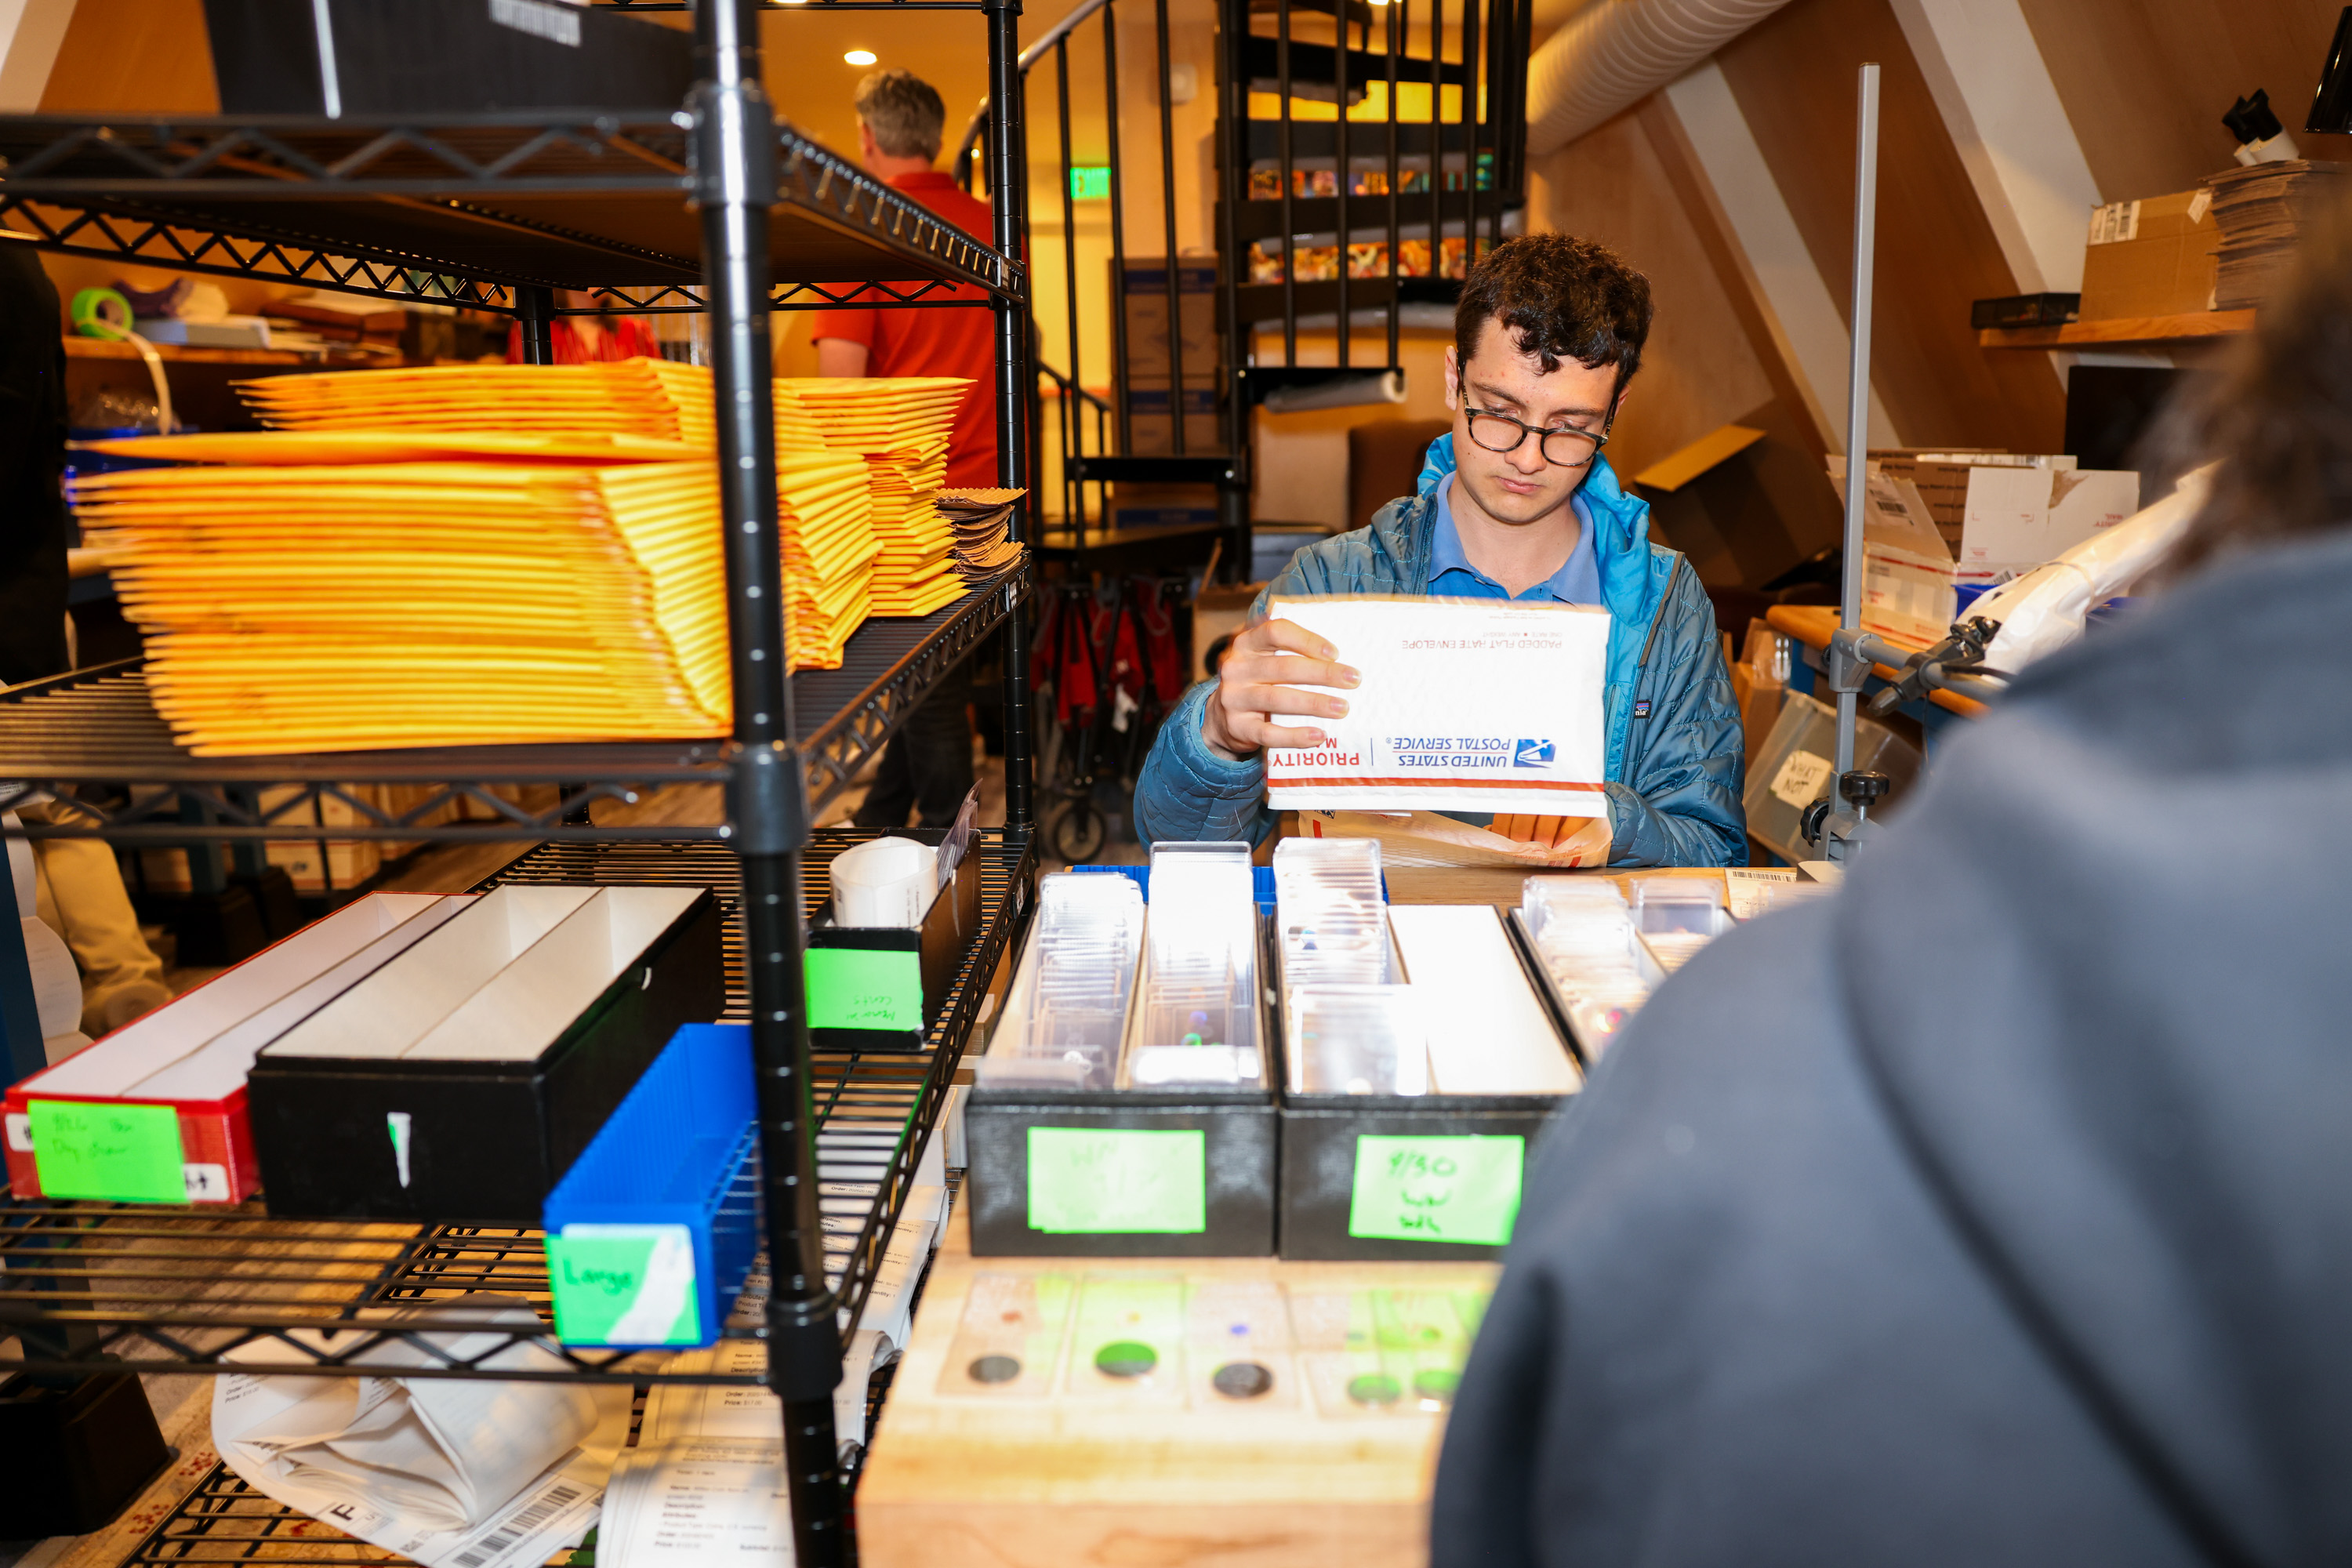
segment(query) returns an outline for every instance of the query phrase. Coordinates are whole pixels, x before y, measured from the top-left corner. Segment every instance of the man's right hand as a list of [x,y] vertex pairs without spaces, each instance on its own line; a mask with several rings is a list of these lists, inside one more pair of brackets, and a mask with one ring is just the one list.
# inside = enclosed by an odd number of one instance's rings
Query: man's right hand
[[1328,736],[1320,728],[1279,725],[1273,715],[1344,717],[1348,702],[1328,693],[1300,690],[1293,684],[1346,689],[1360,685],[1358,671],[1336,661],[1336,649],[1325,639],[1287,620],[1274,619],[1253,625],[1235,637],[1219,670],[1220,683],[1203,710],[1202,737],[1212,749],[1233,761],[1244,760],[1265,748],[1305,749],[1322,743]]

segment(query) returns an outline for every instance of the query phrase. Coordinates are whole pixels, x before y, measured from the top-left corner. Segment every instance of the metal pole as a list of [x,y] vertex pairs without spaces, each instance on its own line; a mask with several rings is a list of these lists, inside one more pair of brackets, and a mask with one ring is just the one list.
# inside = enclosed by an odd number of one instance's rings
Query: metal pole
[[531,364],[553,363],[551,331],[553,315],[553,291],[549,286],[521,285],[516,288],[517,314],[523,362]]
[[1167,0],[1156,0],[1155,12],[1166,296],[1168,314],[1170,400],[1173,452],[1180,457],[1186,453],[1181,274],[1174,183],[1171,38]]
[[814,1150],[814,1125],[802,973],[800,852],[807,838],[805,803],[794,749],[782,620],[783,578],[775,485],[769,300],[768,214],[777,188],[774,118],[761,84],[757,0],[700,0],[695,14],[699,79],[691,99],[696,200],[702,226],[726,560],[734,725],[728,805],[731,837],[741,862],[752,1036],[763,1162],[762,1183],[772,1288],[767,1312],[769,1385],[782,1403],[785,1469],[790,1479],[796,1563],[835,1568],[845,1561],[842,1489],[831,1395],[841,1376],[840,1339],[825,1276]]
[[[1848,631],[1858,629],[1863,575],[1864,489],[1866,481],[1880,67],[1874,62],[1860,67],[1849,384],[1844,521],[1840,626]],[[1843,802],[1843,777],[1853,769],[1857,691],[1850,689],[1838,692],[1834,795]]]
[[1224,353],[1222,366],[1226,466],[1217,485],[1219,521],[1225,541],[1220,570],[1229,583],[1251,579],[1252,547],[1251,489],[1253,479],[1252,405],[1246,394],[1247,372],[1255,360],[1255,322],[1243,321],[1241,289],[1247,263],[1239,232],[1255,152],[1248,106],[1248,19],[1246,0],[1223,0],[1219,8],[1219,111],[1216,123],[1222,197],[1218,209],[1220,261],[1217,278],[1223,311]]
[[[985,0],[990,73],[990,156],[995,247],[1018,268],[1019,298],[993,298],[997,328],[999,479],[1004,488],[1025,488],[1030,482],[1023,437],[1031,377],[1028,368],[1029,309],[1026,279],[1025,80],[1018,61],[1019,0]],[[1008,827],[1025,833],[1034,826],[1030,720],[1029,616],[1025,604],[1012,609],[1004,626],[1006,814]],[[1011,532],[1015,541],[1028,538],[1026,508],[1015,508]]]
[[[1127,338],[1126,256],[1124,241],[1123,163],[1120,144],[1118,84],[1119,63],[1115,22],[1115,5],[1106,5],[1101,13],[1106,75],[1106,124],[1111,173],[1109,193],[1112,263],[1110,299],[1115,392],[1118,426],[1118,451],[1123,455],[1132,454],[1129,349]],[[1097,500],[1108,503],[1108,492],[1098,488]],[[1110,525],[1106,503],[1105,528]]]

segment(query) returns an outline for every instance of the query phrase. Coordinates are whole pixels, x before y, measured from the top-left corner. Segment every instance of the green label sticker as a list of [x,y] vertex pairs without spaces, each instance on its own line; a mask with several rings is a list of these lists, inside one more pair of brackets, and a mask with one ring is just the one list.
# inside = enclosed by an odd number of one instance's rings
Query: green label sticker
[[1205,1131],[1142,1131],[1032,1126],[1028,1131],[1028,1223],[1032,1229],[1051,1234],[1159,1233],[1198,1234],[1206,1230]]
[[569,1225],[545,1241],[558,1337],[567,1344],[690,1345],[701,1342],[694,1253],[689,1228],[682,1225]]
[[48,1198],[179,1204],[188,1200],[177,1111],[171,1106],[81,1102],[34,1100],[28,1107],[37,1172],[45,1195]]
[[914,1030],[922,1027],[920,958],[917,952],[811,947],[803,957],[809,1027],[891,1030]]
[[1423,1240],[1498,1246],[1509,1242],[1519,1205],[1526,1142],[1521,1135],[1362,1136],[1359,1136],[1348,1234],[1360,1238]]

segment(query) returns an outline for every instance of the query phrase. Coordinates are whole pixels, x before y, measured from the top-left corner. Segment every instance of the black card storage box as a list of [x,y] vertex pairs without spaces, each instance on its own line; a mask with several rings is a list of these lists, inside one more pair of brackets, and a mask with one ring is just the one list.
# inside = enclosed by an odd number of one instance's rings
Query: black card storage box
[[[832,923],[832,913],[807,931],[804,978],[811,1044],[818,1050],[914,1052],[923,1050],[979,931],[981,901],[978,858],[965,853],[935,897],[919,927],[846,926]],[[898,835],[926,842],[942,835],[933,830]]]
[[1581,1085],[1581,1075],[1537,987],[1538,982],[1495,908],[1476,906],[1391,906],[1402,986],[1414,994],[1414,1011],[1429,1042],[1428,1071],[1420,1093],[1352,1091],[1315,1079],[1303,1055],[1312,1049],[1297,993],[1279,987],[1280,942],[1270,943],[1281,1003],[1279,1254],[1286,1259],[1423,1261],[1492,1258],[1509,1240],[1528,1159],[1550,1116]]
[[713,1022],[725,1008],[719,906],[708,888],[514,885],[497,889],[263,1050],[248,1079],[249,1110],[265,1200],[274,1215],[457,1221],[537,1226],[547,1194],[682,1024]]
[[695,79],[692,33],[593,6],[552,0],[205,0],[205,9],[221,108],[226,114],[408,115],[505,110],[588,108],[672,111],[681,108]]
[[[964,1111],[971,1247],[977,1256],[1263,1257],[1274,1252],[1277,1127],[1265,1067],[1273,1019],[1261,985],[1255,905],[1250,906],[1246,992],[1235,987],[1227,1008],[1209,1005],[1177,1022],[1184,1030],[1174,1044],[1156,1044],[1146,997],[1161,995],[1147,945],[1130,986],[1112,1007],[1110,983],[1077,1002],[1104,1004],[1063,1039],[1116,1040],[1118,1049],[1030,1050],[1039,1033],[1043,940],[1057,898],[1080,882],[1100,895],[1123,887],[1135,899],[1138,885],[1127,878],[1063,874],[1041,879],[1039,914],[1022,953],[987,1056],[979,1059]],[[1168,1081],[1192,1051],[1213,1062],[1220,1051],[1236,1051],[1228,1082]],[[1245,1061],[1231,1043],[1245,1013],[1255,1058]]]

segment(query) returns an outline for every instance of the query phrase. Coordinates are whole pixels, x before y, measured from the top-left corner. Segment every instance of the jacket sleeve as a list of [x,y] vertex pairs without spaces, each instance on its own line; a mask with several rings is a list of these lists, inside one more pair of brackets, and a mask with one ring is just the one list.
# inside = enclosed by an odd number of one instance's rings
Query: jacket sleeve
[[1635,730],[1647,732],[1628,782],[1606,784],[1612,830],[1611,866],[1744,866],[1748,859],[1742,793],[1744,768],[1744,736],[1709,603],[1695,576],[1679,573],[1643,676],[1635,685]]
[[1194,686],[1161,724],[1136,786],[1134,817],[1139,838],[1146,845],[1160,841],[1259,841],[1272,826],[1273,815],[1264,807],[1265,774],[1261,757],[1230,761],[1211,749],[1202,732],[1203,710],[1217,683],[1213,679]]

